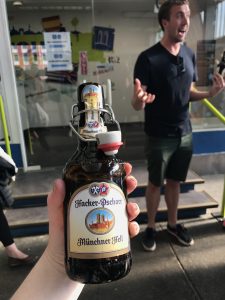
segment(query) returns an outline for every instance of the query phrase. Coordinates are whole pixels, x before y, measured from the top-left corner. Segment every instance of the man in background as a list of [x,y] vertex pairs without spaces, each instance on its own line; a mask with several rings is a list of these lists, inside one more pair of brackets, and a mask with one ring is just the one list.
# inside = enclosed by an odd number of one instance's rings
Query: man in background
[[189,101],[197,101],[205,98],[209,98],[213,97],[223,90],[225,85],[223,77],[218,73],[214,75],[212,85],[208,91],[197,91],[194,87],[194,82],[197,80],[195,56],[192,50],[183,44],[190,25],[190,9],[188,0],[167,0],[161,5],[158,15],[158,20],[163,32],[163,36],[160,42],[151,47],[140,54],[137,59],[134,70],[134,92],[132,101],[132,105],[135,110],[139,110],[144,109],[145,115],[145,130],[146,136],[145,149],[148,166],[149,179],[146,191],[146,200],[148,216],[148,224],[143,237],[142,242],[143,248],[147,251],[154,251],[156,247],[155,237],[156,235],[155,224],[155,220],[160,200],[160,189],[166,179],[165,192],[165,199],[168,211],[168,220],[167,229],[170,234],[176,237],[179,242],[186,246],[193,245],[194,241],[184,226],[177,223],[177,212],[180,189],[180,182],[185,181],[192,155],[192,129],[189,114]]

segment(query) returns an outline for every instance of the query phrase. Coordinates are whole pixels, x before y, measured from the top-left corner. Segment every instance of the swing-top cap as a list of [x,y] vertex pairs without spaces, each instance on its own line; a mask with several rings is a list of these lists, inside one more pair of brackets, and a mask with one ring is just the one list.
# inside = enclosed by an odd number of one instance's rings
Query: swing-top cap
[[111,131],[107,132],[101,133],[96,134],[96,137],[98,145],[98,149],[100,149],[107,155],[112,155],[117,154],[118,150],[123,143],[121,141],[121,131]]

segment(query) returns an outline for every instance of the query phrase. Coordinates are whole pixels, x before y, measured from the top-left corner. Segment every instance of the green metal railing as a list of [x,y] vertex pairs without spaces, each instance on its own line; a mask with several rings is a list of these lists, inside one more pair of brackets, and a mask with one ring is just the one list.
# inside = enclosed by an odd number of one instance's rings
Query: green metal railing
[[225,118],[215,107],[209,100],[205,99],[203,99],[203,104],[208,107],[213,114],[224,124],[225,124]]
[[[221,211],[221,215],[224,220],[225,216],[225,177],[224,180],[224,186],[223,193],[222,204]],[[225,227],[225,224],[224,225]]]
[[8,129],[5,115],[4,105],[3,100],[1,94],[0,97],[0,111],[2,122],[4,138],[5,141],[6,151],[8,155],[12,156],[11,151],[9,139]]
[[[208,107],[213,114],[224,124],[225,124],[225,118],[215,107],[208,99],[203,99],[202,101],[204,105]],[[225,217],[225,175],[224,177],[224,184],[222,200],[221,213],[221,217],[224,219]],[[224,225],[222,226],[225,226],[225,221],[224,221]]]

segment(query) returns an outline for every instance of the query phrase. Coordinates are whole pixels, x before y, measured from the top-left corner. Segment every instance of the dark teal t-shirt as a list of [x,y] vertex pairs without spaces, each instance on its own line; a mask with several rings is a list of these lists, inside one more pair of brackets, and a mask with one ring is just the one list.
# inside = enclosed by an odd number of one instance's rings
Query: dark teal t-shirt
[[156,97],[154,102],[145,106],[145,132],[151,136],[182,136],[191,132],[191,125],[189,115],[189,107],[190,87],[192,82],[196,81],[196,67],[195,56],[192,50],[185,45],[181,45],[180,51],[177,57],[173,55],[159,43],[144,51],[139,55],[134,68],[134,78],[138,78],[141,82],[141,84],[147,86],[147,92],[154,94]]

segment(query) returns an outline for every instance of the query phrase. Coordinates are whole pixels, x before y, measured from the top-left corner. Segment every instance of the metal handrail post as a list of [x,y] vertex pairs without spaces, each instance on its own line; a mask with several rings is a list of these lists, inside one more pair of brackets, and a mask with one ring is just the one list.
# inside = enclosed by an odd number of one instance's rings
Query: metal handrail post
[[[213,104],[211,104],[209,100],[205,98],[204,100],[203,98],[203,104],[208,107],[219,120],[224,124],[225,124],[225,117],[217,110]],[[223,194],[222,201],[221,212],[221,216],[224,220],[225,216],[225,179],[224,177],[224,183]],[[223,222],[223,226],[225,227],[225,219]]]
[[6,148],[6,152],[12,157],[11,149],[10,146],[8,130],[5,114],[4,105],[3,100],[1,94],[0,96],[0,112],[2,121],[4,137]]
[[[221,215],[224,220],[225,216],[225,176],[224,179],[224,186],[223,193],[222,204],[221,211]],[[224,222],[223,226],[225,226],[225,219]]]

